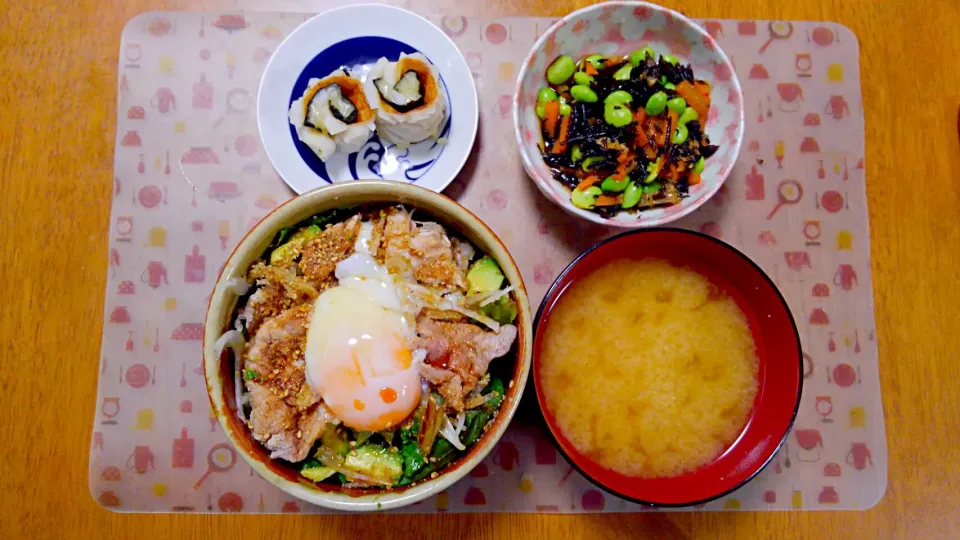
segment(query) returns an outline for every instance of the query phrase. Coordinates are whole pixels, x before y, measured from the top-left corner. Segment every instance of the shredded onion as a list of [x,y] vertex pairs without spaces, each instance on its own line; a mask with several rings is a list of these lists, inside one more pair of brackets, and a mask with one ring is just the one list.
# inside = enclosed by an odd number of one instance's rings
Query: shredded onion
[[499,290],[467,297],[467,305],[477,305],[483,307],[493,302],[515,290],[515,285],[510,285],[509,287]]
[[234,293],[238,296],[241,296],[247,293],[251,285],[242,278],[232,278],[225,283],[225,288],[229,291]]
[[495,332],[499,332],[500,324],[491,318],[479,312],[465,307],[466,299],[461,293],[453,293],[442,296],[430,288],[417,284],[406,282],[401,284],[407,296],[418,308],[429,307],[443,311],[455,311],[473,319],[485,325]]
[[238,330],[229,330],[219,337],[214,345],[215,353],[218,358],[222,355],[223,350],[228,346],[232,349],[234,357],[234,376],[236,413],[239,419],[245,423],[247,422],[244,410],[245,405],[249,402],[242,376],[243,360],[243,351],[246,345],[243,335]]
[[457,426],[455,427],[447,416],[443,415],[441,426],[439,433],[442,436],[452,445],[459,450],[463,451],[467,448],[459,441],[459,435],[463,428],[465,423],[465,414],[462,412],[457,415]]

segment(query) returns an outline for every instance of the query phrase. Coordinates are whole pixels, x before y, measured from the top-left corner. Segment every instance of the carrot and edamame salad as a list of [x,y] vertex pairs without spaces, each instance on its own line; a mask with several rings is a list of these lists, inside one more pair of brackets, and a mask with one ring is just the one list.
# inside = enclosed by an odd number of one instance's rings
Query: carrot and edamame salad
[[710,83],[695,78],[691,67],[668,54],[658,56],[651,48],[645,47],[626,56],[609,58],[595,53],[577,61],[566,55],[558,57],[546,70],[547,85],[538,92],[536,113],[541,120],[542,154],[555,179],[571,189],[571,202],[577,207],[609,217],[621,211],[638,211],[649,208],[675,204],[688,195],[689,186],[700,183],[705,161],[717,151],[703,130],[710,107]]

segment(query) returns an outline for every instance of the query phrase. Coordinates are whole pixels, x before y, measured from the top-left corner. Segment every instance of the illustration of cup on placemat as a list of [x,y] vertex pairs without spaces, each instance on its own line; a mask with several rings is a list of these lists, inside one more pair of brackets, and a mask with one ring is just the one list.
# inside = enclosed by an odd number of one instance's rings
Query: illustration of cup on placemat
[[152,288],[156,289],[162,284],[169,284],[167,271],[162,261],[150,261],[141,276],[141,282],[146,283]]
[[827,463],[824,467],[823,475],[826,477],[841,477],[842,473],[841,465],[837,463]]
[[797,459],[802,462],[815,462],[821,460],[820,451],[823,447],[823,442],[820,430],[816,429],[798,429],[794,431],[797,442],[800,446]]
[[129,457],[126,463],[126,467],[129,469],[133,469],[139,474],[144,474],[150,469],[155,469],[154,462],[155,457],[148,446],[136,446],[133,453]]
[[149,230],[148,237],[148,246],[162,248],[166,246],[167,230],[162,227],[153,227]]
[[817,113],[807,113],[804,118],[804,126],[812,127],[813,126],[817,126],[821,125],[821,116]]

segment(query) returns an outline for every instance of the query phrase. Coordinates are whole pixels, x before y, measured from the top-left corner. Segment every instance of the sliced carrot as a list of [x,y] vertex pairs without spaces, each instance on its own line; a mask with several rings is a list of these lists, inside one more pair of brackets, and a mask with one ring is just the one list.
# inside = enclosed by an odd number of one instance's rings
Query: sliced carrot
[[696,80],[693,84],[696,90],[703,96],[709,100],[710,93],[711,91],[711,87],[709,83],[702,81]]
[[598,196],[595,202],[595,206],[609,206],[618,205],[622,203],[623,199],[623,194],[614,196],[604,195]]
[[706,97],[698,91],[689,81],[682,81],[676,85],[675,90],[680,97],[684,98],[688,105],[695,110],[701,119],[706,119],[710,104],[709,93]]
[[553,100],[547,102],[545,105],[545,111],[544,128],[549,136],[553,139],[556,135],[557,124],[560,114],[560,104],[559,100]]
[[666,119],[661,117],[650,119],[649,124],[652,128],[654,140],[658,148],[665,146],[666,140],[666,134],[668,127],[666,124]]
[[580,182],[575,189],[578,191],[582,191],[591,186],[600,182],[601,178],[594,175],[590,175],[585,179]]
[[701,177],[700,173],[693,172],[692,171],[688,177],[688,185],[696,185],[700,183],[701,181]]
[[597,75],[598,71],[590,62],[586,62],[585,65],[584,70],[587,75]]
[[560,132],[556,142],[552,148],[551,153],[556,154],[560,154],[566,151],[567,147],[567,143],[568,133],[571,115],[567,115],[562,117],[560,124]]

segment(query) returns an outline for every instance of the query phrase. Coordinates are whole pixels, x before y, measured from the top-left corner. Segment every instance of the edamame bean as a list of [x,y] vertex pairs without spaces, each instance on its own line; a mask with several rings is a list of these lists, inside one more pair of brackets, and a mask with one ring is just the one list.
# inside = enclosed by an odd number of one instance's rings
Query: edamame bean
[[571,149],[571,161],[574,163],[578,162],[582,157],[582,150],[578,144],[574,144]]
[[622,127],[628,125],[632,120],[632,115],[630,110],[622,104],[616,103],[609,103],[605,105],[604,112],[604,121],[615,127]]
[[567,103],[562,101],[560,105],[559,111],[562,117],[563,116],[568,116],[573,113],[572,112],[572,107]]
[[676,65],[680,62],[679,61],[676,57],[670,54],[665,54],[660,57],[664,60],[672,65]]
[[630,55],[629,59],[630,63],[636,66],[643,62],[648,58],[655,58],[655,52],[648,46],[643,48],[635,51]]
[[626,177],[621,180],[617,180],[612,176],[605,179],[601,184],[602,191],[619,193],[625,190],[630,182],[630,178]]
[[575,64],[573,58],[568,55],[562,55],[555,60],[547,69],[547,80],[552,84],[557,85],[562,84],[568,80],[574,73],[575,69]]
[[584,159],[581,165],[581,169],[587,173],[593,165],[598,162],[603,161],[604,158],[599,156],[592,156]]
[[705,161],[703,157],[700,157],[696,163],[693,169],[695,173],[702,173],[705,167]]
[[659,192],[661,188],[661,184],[658,182],[653,182],[648,184],[643,187],[643,193],[648,194],[653,194]]
[[599,54],[595,54],[589,56],[585,58],[585,61],[591,64],[595,68],[599,70],[604,67],[604,57]]
[[571,195],[571,201],[576,207],[584,209],[590,209],[594,208],[596,200],[602,193],[601,187],[591,186],[583,190],[574,190]]
[[658,91],[649,98],[645,106],[646,113],[651,116],[656,116],[662,113],[666,107],[667,100],[667,96],[663,91]]
[[686,107],[686,101],[681,97],[677,97],[672,99],[668,100],[667,104],[667,108],[671,111],[675,112],[679,115],[685,111]]
[[612,92],[604,99],[604,103],[608,105],[618,105],[632,102],[632,96],[629,92],[622,90],[617,90]]
[[575,85],[570,88],[570,93],[574,100],[588,103],[592,103],[598,101],[598,96],[589,86],[581,85]]
[[620,68],[614,73],[613,78],[619,81],[626,81],[630,79],[631,74],[633,66],[628,64]]
[[671,140],[672,144],[683,144],[687,140],[689,135],[688,128],[684,125],[679,125],[676,130],[676,131]]
[[544,119],[546,115],[545,107],[545,103],[538,103],[535,107],[535,111],[537,116],[542,119]]
[[634,207],[640,200],[644,190],[636,183],[631,183],[626,187],[621,205],[622,208],[627,209]]
[[577,71],[573,76],[574,80],[577,85],[581,85],[588,86],[593,83],[594,77],[582,71]]
[[647,165],[646,170],[648,173],[644,180],[644,183],[648,183],[652,182],[659,176],[661,159],[659,157],[656,161]]
[[678,119],[680,125],[684,125],[689,122],[693,121],[698,120],[699,117],[697,112],[692,108],[686,107],[680,115],[679,120]]
[[558,99],[556,91],[548,87],[546,87],[539,90],[537,98],[537,103],[544,103]]

